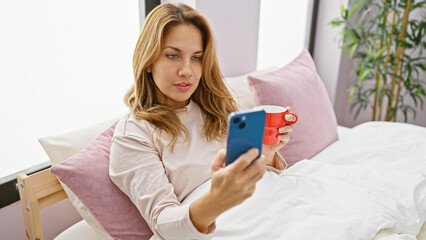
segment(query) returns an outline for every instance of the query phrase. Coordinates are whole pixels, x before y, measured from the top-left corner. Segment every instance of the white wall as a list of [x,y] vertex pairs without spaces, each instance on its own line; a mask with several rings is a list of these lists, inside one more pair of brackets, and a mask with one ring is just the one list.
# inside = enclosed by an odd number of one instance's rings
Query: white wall
[[256,70],[257,58],[258,35],[259,21],[259,12],[260,0],[207,0],[196,0],[196,8],[209,22],[215,35],[218,47],[218,57],[222,73],[225,77],[229,77],[248,73]]
[[161,4],[170,3],[176,4],[177,3],[183,3],[189,6],[190,6],[195,9],[196,7],[196,0],[161,0]]
[[318,8],[317,22],[316,26],[314,50],[314,59],[318,73],[325,85],[329,96],[332,103],[335,104],[337,86],[339,75],[339,70],[342,51],[338,46],[339,34],[341,28],[332,28],[328,23],[333,19],[339,16],[342,3],[346,7],[348,3],[348,0],[340,0],[338,1],[320,1]]

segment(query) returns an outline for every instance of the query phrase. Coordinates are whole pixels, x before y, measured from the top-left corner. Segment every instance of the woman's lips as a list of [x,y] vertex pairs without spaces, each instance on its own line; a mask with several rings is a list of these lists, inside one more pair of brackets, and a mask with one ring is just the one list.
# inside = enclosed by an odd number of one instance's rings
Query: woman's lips
[[175,84],[173,85],[181,91],[186,91],[190,89],[192,85],[191,83],[177,83],[179,84]]

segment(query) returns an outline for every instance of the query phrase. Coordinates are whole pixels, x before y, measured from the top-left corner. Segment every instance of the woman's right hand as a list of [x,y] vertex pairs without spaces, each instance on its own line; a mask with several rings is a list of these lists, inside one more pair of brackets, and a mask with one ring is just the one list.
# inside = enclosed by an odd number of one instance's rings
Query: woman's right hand
[[210,190],[199,199],[193,202],[190,207],[190,217],[195,227],[201,232],[207,233],[217,217],[222,213],[231,208],[241,203],[248,198],[254,193],[256,184],[262,177],[266,169],[265,158],[262,154],[256,161],[252,162],[258,155],[258,149],[254,148],[243,154],[231,164],[225,167],[226,154],[224,150],[220,150],[211,164],[212,174],[211,186]]
[[262,155],[255,161],[251,165],[252,161],[259,155],[258,149],[254,148],[243,154],[235,161],[231,164],[225,167],[224,166],[226,155],[224,150],[219,151],[211,166],[212,170],[212,181],[210,191],[211,197],[217,201],[217,206],[220,210],[225,211],[241,203],[248,198],[254,193],[256,184],[263,176],[266,169],[264,155]]

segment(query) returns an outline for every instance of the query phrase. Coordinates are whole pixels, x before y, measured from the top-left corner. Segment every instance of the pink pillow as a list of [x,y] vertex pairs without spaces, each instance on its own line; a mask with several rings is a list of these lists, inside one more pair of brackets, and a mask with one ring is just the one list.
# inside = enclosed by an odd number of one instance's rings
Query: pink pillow
[[114,239],[148,239],[152,236],[152,232],[134,204],[130,200],[110,179],[109,174],[109,157],[111,141],[115,127],[117,123],[115,123],[87,146],[79,153],[56,165],[51,168],[51,172],[57,176],[81,201],[104,228]]
[[289,166],[303,159],[310,159],[330,144],[337,140],[337,123],[335,114],[324,85],[317,73],[314,61],[307,50],[303,50],[296,59],[279,70],[258,76],[248,76],[248,83],[253,94],[253,98],[255,106],[262,105],[268,105],[291,106],[293,112],[297,114],[299,118],[298,122],[294,126],[294,130],[291,136],[291,141],[278,152],[287,160]]

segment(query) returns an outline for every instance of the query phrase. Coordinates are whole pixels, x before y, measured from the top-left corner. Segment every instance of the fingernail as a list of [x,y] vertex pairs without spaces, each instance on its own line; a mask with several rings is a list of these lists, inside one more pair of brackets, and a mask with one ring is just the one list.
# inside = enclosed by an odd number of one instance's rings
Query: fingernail
[[291,132],[291,130],[287,127],[283,127],[279,129],[279,133],[284,133]]
[[260,151],[256,148],[251,149],[253,150],[255,154],[258,154],[259,152]]

